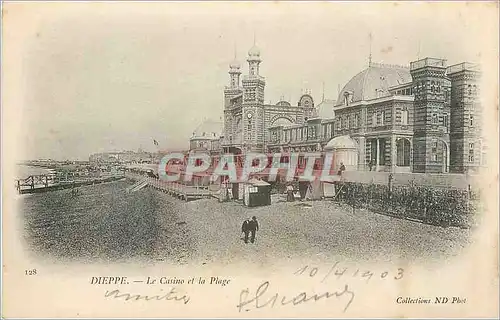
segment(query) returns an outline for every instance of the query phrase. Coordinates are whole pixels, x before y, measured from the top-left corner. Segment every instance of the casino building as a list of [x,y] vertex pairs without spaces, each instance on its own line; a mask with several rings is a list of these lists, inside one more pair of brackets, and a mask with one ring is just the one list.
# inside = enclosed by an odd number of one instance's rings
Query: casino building
[[295,106],[287,101],[281,101],[274,105],[264,103],[265,78],[258,71],[262,61],[259,49],[254,45],[248,52],[248,74],[241,79],[241,66],[236,60],[229,64],[229,85],[224,88],[224,115],[222,133],[220,137],[220,152],[228,152],[236,154],[252,151],[261,152],[306,152],[332,150],[343,154],[343,159],[349,170],[369,170],[391,172],[437,173],[463,173],[474,172],[482,165],[486,148],[481,138],[481,107],[479,103],[479,87],[480,71],[478,65],[465,62],[447,67],[445,59],[427,58],[412,62],[407,66],[380,64],[370,62],[367,68],[355,75],[343,88],[335,101],[324,99],[317,107],[310,93],[303,94]]

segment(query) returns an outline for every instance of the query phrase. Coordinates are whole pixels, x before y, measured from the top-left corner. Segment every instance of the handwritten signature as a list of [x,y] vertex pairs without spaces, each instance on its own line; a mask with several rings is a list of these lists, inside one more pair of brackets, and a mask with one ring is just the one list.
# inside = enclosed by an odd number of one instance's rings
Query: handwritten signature
[[345,286],[342,291],[329,292],[325,292],[321,294],[309,294],[305,292],[301,292],[292,298],[287,297],[278,293],[268,296],[267,298],[263,297],[270,285],[269,281],[264,281],[257,289],[254,295],[250,295],[250,291],[248,288],[241,291],[240,296],[240,302],[237,306],[240,313],[243,310],[250,311],[252,306],[253,308],[258,309],[267,307],[274,308],[275,306],[298,305],[302,303],[311,302],[309,301],[316,302],[322,299],[326,299],[334,297],[339,298],[345,295],[349,298],[343,310],[345,312],[349,307],[353,301],[355,296],[354,292],[350,290],[347,284]]
[[125,301],[132,300],[138,301],[139,300],[149,301],[154,300],[160,301],[162,300],[169,301],[173,300],[174,301],[180,301],[186,304],[190,301],[190,297],[186,294],[182,295],[175,291],[175,288],[171,288],[170,291],[165,294],[149,295],[145,295],[126,293],[121,293],[120,290],[116,289],[112,291],[106,291],[104,296],[107,298],[112,298],[116,299],[123,298]]

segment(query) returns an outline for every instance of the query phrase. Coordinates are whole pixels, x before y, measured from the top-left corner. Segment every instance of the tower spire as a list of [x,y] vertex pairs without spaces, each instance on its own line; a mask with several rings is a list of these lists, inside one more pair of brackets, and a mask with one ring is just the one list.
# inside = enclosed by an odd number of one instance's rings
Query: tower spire
[[371,66],[372,62],[372,34],[370,31],[369,36],[369,66]]
[[421,41],[419,37],[418,43],[417,58],[417,60],[420,60],[420,55],[421,45]]
[[322,102],[324,102],[325,98],[325,83],[323,80],[322,85]]

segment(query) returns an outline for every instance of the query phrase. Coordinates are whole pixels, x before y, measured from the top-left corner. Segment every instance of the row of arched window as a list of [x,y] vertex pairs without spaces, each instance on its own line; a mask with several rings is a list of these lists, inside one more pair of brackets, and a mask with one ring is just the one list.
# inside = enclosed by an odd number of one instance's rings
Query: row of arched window
[[360,127],[359,116],[357,113],[355,114],[338,117],[337,122],[337,131],[340,130]]
[[320,127],[312,126],[307,126],[285,129],[280,137],[279,132],[280,131],[272,129],[270,133],[270,138],[273,143],[279,143],[280,141],[285,143],[290,142],[303,141],[321,139],[331,139],[334,135],[334,122],[330,122],[326,123],[322,123]]

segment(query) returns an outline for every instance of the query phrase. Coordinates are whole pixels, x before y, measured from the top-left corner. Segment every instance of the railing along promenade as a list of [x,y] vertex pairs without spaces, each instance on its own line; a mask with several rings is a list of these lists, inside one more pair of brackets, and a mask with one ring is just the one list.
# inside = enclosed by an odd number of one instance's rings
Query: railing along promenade
[[170,182],[157,178],[155,178],[135,173],[127,172],[124,177],[137,181],[147,180],[148,186],[163,192],[180,199],[187,201],[196,199],[207,198],[211,197],[215,192],[210,191],[208,186],[194,185],[187,185],[176,182]]
[[31,175],[23,179],[19,179],[15,181],[15,186],[19,194],[25,194],[46,192],[77,187],[87,185],[97,184],[119,180],[124,178],[124,174],[111,174],[101,175],[97,177],[89,176],[82,176],[70,175],[60,176],[53,174],[43,174],[41,175]]

